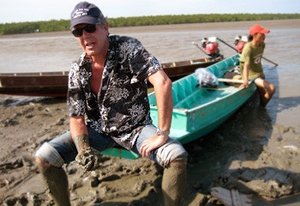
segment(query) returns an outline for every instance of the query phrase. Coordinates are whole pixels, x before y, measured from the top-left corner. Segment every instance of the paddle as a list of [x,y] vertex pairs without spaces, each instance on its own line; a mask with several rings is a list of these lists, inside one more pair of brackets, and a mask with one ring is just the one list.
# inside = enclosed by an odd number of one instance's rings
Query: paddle
[[[238,52],[235,48],[223,40],[219,38],[217,38],[218,40],[231,48],[237,52]],[[274,64],[275,67],[279,66],[278,65],[278,64],[264,57],[262,57],[263,59],[273,64]]]
[[219,83],[220,82],[233,83],[238,83],[242,84],[243,82],[243,80],[235,79],[230,79],[222,78],[218,78]]
[[191,43],[194,45],[205,54],[209,56],[207,52],[206,54],[206,51],[196,43],[194,42]]

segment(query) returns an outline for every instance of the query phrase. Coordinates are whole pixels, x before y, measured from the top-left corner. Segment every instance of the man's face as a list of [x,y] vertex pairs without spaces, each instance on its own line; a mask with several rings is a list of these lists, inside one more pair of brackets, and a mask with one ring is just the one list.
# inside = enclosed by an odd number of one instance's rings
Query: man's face
[[264,42],[265,38],[265,34],[261,33],[258,33],[254,35],[254,38],[257,43],[261,43]]
[[108,28],[107,24],[105,25],[98,25],[84,24],[80,24],[75,26],[75,28],[72,32],[79,42],[86,54],[90,56],[97,56],[106,55],[108,41],[107,40],[108,32]]

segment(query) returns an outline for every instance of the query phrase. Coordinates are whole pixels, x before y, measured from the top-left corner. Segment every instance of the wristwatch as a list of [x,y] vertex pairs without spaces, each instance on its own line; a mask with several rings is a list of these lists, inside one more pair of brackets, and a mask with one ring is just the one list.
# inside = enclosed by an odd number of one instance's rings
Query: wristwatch
[[158,136],[162,136],[166,137],[167,135],[167,138],[170,132],[169,130],[161,130],[158,128],[156,133]]

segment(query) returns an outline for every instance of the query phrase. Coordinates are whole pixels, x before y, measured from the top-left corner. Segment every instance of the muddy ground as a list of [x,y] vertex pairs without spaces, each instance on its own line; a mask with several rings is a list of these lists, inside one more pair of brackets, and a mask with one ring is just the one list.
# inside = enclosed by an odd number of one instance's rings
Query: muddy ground
[[[300,171],[299,162],[300,135],[295,132],[294,128],[273,124],[265,109],[258,106],[257,95],[237,113],[217,130],[203,138],[185,146],[189,153],[188,176],[188,189],[185,195],[185,205],[223,205],[215,197],[211,196],[211,190],[214,186],[237,190],[242,194],[251,194],[252,200],[259,200],[264,205],[268,204],[275,205],[281,201],[286,201],[297,204],[299,197],[294,195],[300,192]],[[52,201],[40,175],[37,171],[33,161],[33,154],[42,143],[61,133],[68,129],[68,120],[65,100],[48,98],[24,98],[8,96],[0,96],[0,112],[1,116],[0,127],[0,151],[0,202],[5,205],[53,205]],[[162,175],[162,169],[158,167],[152,162],[143,158],[136,160],[128,160],[110,157],[104,157],[100,169],[86,174],[75,162],[65,166],[68,174],[72,205],[162,205],[162,196],[160,187]]]

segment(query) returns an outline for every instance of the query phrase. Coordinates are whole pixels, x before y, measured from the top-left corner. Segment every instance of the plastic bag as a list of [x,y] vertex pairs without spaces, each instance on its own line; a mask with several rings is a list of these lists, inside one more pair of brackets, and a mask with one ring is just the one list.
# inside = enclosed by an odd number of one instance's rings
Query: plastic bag
[[198,85],[202,87],[217,87],[218,85],[218,80],[216,76],[211,72],[208,69],[200,68],[195,71],[195,75],[198,81]]

